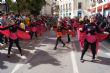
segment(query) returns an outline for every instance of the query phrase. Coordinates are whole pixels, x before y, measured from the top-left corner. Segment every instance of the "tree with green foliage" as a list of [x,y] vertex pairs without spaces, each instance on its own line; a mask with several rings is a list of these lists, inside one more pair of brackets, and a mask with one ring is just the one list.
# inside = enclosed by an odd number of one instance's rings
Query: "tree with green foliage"
[[31,1],[30,4],[29,9],[31,13],[36,14],[38,15],[40,12],[42,8],[46,3],[46,1],[44,0],[33,0],[35,1]]
[[9,9],[9,10],[17,12],[15,11],[17,11],[17,7],[16,3],[13,3],[12,0],[6,0],[6,3]]
[[38,15],[40,12],[43,6],[46,5],[46,1],[44,0],[16,0],[16,2],[14,4],[11,0],[7,0],[7,2],[9,6],[10,10],[14,11],[18,11],[20,13],[27,11],[28,11],[33,14]]

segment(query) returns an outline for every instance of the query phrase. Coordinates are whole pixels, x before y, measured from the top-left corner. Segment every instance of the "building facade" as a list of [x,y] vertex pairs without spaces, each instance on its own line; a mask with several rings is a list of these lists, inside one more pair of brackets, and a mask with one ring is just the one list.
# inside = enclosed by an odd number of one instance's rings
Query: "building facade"
[[90,11],[89,13],[88,9],[90,7],[90,3],[89,0],[74,0],[74,12],[75,16],[81,16],[82,17],[90,15]]
[[89,0],[58,0],[59,2],[59,16],[66,17],[64,16],[68,17],[72,17],[71,18],[78,16],[81,16],[90,15],[90,13],[88,11],[89,6],[90,8],[89,4],[90,6],[89,2],[90,4]]
[[73,15],[73,3],[74,5],[73,0],[58,0],[59,4],[59,16],[63,17],[68,16],[66,17],[71,17],[72,19]]
[[41,15],[49,15],[50,16],[51,15],[52,16],[54,12],[53,11],[54,5],[55,5],[57,1],[55,0],[46,0],[47,4],[44,6],[43,7],[41,11]]
[[110,0],[92,0],[90,1],[91,5],[89,11],[92,13],[90,14],[95,14],[99,12],[104,16],[106,16],[110,15]]
[[5,0],[1,0],[0,5],[0,11],[5,13],[8,12],[9,8],[8,10],[8,6]]

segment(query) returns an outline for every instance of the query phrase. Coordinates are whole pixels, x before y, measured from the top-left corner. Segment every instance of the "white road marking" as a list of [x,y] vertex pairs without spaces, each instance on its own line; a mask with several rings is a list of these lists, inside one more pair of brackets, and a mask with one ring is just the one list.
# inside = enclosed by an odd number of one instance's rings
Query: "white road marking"
[[[76,59],[75,52],[73,51],[71,51],[71,56],[73,68],[73,73],[79,73],[77,64]],[[75,50],[77,48],[75,46],[72,42],[73,47],[72,45],[72,49],[74,47]]]
[[[14,68],[11,73],[14,73],[24,65],[33,57],[32,55],[27,58],[29,59],[26,59],[25,55],[24,57],[22,56],[20,61],[19,62]],[[32,53],[33,53],[36,51],[34,50],[29,51]],[[32,42],[28,43],[31,44],[32,44]]]
[[[73,69],[73,73],[79,73],[77,64],[76,60],[75,53],[76,52],[72,51],[70,52],[72,61]],[[17,69],[18,70],[30,60],[33,56],[32,55],[27,58],[29,59],[23,60],[21,59],[20,61],[15,67],[11,73],[16,73]],[[42,47],[35,47],[35,49],[39,49],[38,48],[40,49]],[[32,50],[31,53],[34,53],[35,51],[36,50]],[[75,44],[74,47],[76,50]],[[46,47],[45,46],[45,48],[46,48]]]
[[99,45],[101,45],[105,48],[107,49],[109,47],[107,47],[102,44]]
[[100,50],[99,51],[99,52],[105,54],[105,55],[110,57],[110,53],[105,53],[104,51]]
[[104,53],[109,56],[110,56],[110,53]]
[[71,51],[71,56],[73,68],[73,73],[79,73],[77,64],[75,55],[73,51]]
[[24,65],[25,64],[17,64],[11,73],[15,73],[18,69]]
[[[25,56],[23,57],[22,55],[21,59],[22,58],[19,62],[14,68],[11,73],[14,73],[18,70],[30,60],[33,56],[34,55],[30,55],[28,58],[28,60]],[[31,53],[35,53],[35,50],[31,50]]]
[[25,56],[21,56],[22,59],[27,59],[27,57]]
[[[24,58],[20,57],[22,58],[19,62],[14,68],[11,73],[14,73],[18,70],[24,65],[33,57],[35,52],[37,51],[35,50],[40,48],[38,47],[35,47],[34,50],[31,50],[30,53],[34,54],[27,57],[29,58],[27,59],[26,60],[24,56]],[[44,41],[45,40],[41,40],[39,44],[42,44],[40,43]],[[32,44],[32,42],[31,42],[28,44]],[[41,48],[43,47],[39,47]]]

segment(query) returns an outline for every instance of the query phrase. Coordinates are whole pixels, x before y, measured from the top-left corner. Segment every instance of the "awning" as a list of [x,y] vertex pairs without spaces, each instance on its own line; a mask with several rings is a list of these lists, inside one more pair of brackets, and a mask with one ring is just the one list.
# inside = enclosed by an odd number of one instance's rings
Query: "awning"
[[105,3],[103,7],[106,9],[106,8],[110,8],[110,3],[107,3],[106,5]]
[[[107,3],[103,5],[104,10],[105,9],[110,8],[110,3]],[[93,12],[96,10],[96,6],[90,9],[88,9],[88,11]],[[101,10],[102,9],[102,5],[98,5],[100,6],[97,6],[97,10]]]
[[93,12],[97,11],[96,10],[96,8],[90,8],[92,9],[88,9],[88,11]]
[[102,5],[101,5],[97,7],[97,10],[101,10],[102,9]]

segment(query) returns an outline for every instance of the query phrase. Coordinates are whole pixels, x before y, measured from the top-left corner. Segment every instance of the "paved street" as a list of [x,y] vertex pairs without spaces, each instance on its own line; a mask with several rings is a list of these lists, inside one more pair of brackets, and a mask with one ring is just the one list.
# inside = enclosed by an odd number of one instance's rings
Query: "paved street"
[[[0,50],[0,73],[109,73],[110,71],[110,52],[110,46],[108,42],[104,42],[100,43],[100,48],[99,52],[97,56],[98,61],[94,62],[91,62],[91,54],[87,53],[86,54],[84,57],[87,61],[86,61],[83,63],[80,62],[80,57],[81,53],[77,38],[73,38],[71,43],[66,45],[68,46],[66,47],[62,47],[62,45],[58,45],[58,49],[57,50],[53,50],[56,38],[54,33],[52,32],[48,32],[43,35],[43,36],[36,39],[36,38],[31,39],[33,40],[27,41],[20,41],[20,44],[23,50],[23,54],[22,58],[19,54],[19,52],[16,47],[13,47],[12,54],[11,53],[11,58],[8,58],[6,57],[7,53],[7,48],[3,49]],[[64,42],[67,42],[66,37],[63,38]]]

